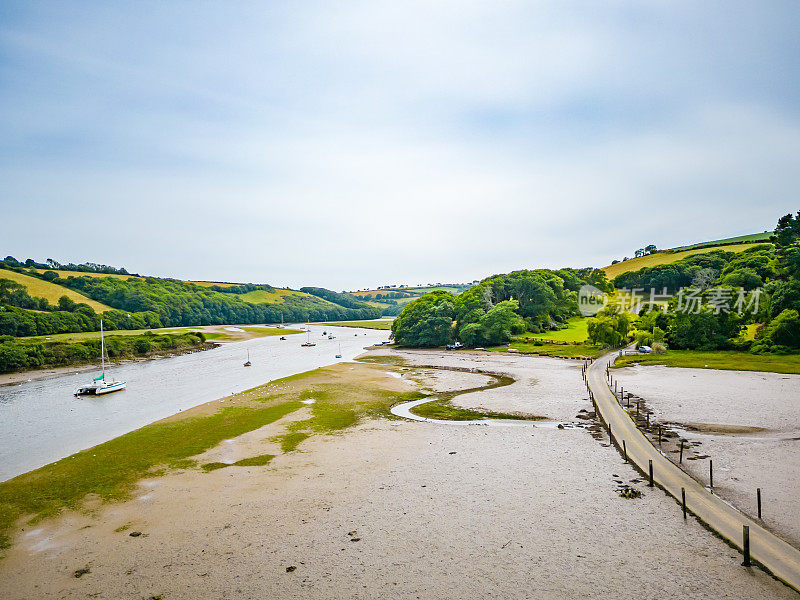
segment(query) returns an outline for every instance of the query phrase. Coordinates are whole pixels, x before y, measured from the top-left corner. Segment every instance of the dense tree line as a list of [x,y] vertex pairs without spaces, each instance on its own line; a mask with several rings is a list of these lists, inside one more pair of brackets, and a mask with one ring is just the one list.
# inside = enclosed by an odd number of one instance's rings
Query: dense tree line
[[287,322],[367,319],[379,317],[380,310],[365,305],[361,308],[351,308],[327,303],[303,296],[291,295],[285,297],[283,302],[268,304],[249,303],[233,293],[222,292],[185,281],[154,278],[132,278],[128,279],[91,277],[69,277],[56,282],[114,308],[132,312],[154,312],[164,327],[175,326],[238,323],[275,323],[283,320]]
[[590,284],[607,291],[610,287],[603,271],[595,269],[563,269],[557,270],[525,270],[489,277],[457,296],[441,291],[431,292],[407,304],[392,325],[393,338],[402,345],[429,347],[447,344],[457,340],[469,346],[493,345],[509,341],[513,335],[527,331],[537,333],[563,327],[569,317],[578,314],[577,293],[581,286]]
[[46,269],[55,271],[60,270],[82,272],[129,275],[130,273],[124,268],[119,268],[111,266],[89,262],[78,264],[71,263],[63,264],[49,257],[44,264],[37,262],[33,259],[29,258],[22,262],[12,256],[8,256],[0,262],[0,268],[21,272],[32,269]]
[[[41,368],[83,364],[99,362],[100,352],[100,339],[71,342],[18,340],[10,336],[0,336],[0,373],[4,373]],[[117,336],[109,336],[105,338],[106,351],[109,358],[131,358],[145,356],[155,353],[201,346],[205,341],[203,334],[199,333],[159,334],[148,333],[141,335]]]

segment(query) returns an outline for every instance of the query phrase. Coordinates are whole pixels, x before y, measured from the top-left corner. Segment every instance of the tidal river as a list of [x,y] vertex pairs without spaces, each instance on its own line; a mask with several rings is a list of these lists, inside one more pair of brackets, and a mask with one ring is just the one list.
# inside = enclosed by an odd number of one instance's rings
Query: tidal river
[[[285,342],[274,336],[223,345],[215,349],[186,355],[110,367],[108,375],[127,382],[127,389],[102,396],[73,397],[76,388],[91,381],[94,371],[59,376],[47,379],[0,387],[0,482],[103,442],[180,411],[290,375],[352,359],[361,353],[365,347],[388,339],[389,331],[311,325],[310,338],[317,346],[301,347],[308,334],[287,335]],[[249,349],[252,367],[243,367]],[[329,341],[322,331],[332,332],[337,338]],[[335,358],[341,344],[342,359]]]

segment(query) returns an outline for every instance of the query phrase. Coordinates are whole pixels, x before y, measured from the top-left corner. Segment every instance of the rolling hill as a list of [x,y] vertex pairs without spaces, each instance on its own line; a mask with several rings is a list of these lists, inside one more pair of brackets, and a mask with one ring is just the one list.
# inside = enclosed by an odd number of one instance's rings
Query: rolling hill
[[689,256],[710,252],[714,250],[724,250],[728,252],[741,252],[759,242],[759,240],[747,243],[735,244],[722,243],[713,247],[710,242],[696,244],[694,249],[679,251],[662,251],[624,261],[604,267],[603,270],[610,280],[623,273],[630,271],[636,271],[645,267],[674,263]]
[[[91,299],[80,293],[60,285],[17,272],[4,269],[0,269],[0,279],[9,279],[24,286],[30,295],[36,297],[44,298],[53,305],[57,305],[60,297],[66,296],[77,303],[85,303],[92,307],[96,312],[101,313],[112,309],[111,307]],[[80,275],[86,275],[84,272]]]

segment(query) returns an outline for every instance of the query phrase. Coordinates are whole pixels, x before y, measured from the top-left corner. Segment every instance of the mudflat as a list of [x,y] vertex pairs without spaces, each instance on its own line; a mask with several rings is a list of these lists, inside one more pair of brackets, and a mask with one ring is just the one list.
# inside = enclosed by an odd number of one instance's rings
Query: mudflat
[[[197,457],[197,463],[231,465],[206,472],[200,468],[175,469],[142,480],[128,501],[101,504],[89,498],[83,510],[73,510],[31,526],[23,523],[0,566],[0,591],[4,598],[59,598],[63,597],[162,598],[553,598],[578,597],[658,598],[796,598],[796,594],[757,569],[742,569],[740,555],[691,519],[684,521],[677,504],[657,489],[648,489],[601,435],[592,436],[586,427],[553,428],[553,421],[573,423],[578,410],[589,410],[576,361],[495,355],[478,365],[471,356],[429,352],[383,352],[398,361],[387,364],[346,363],[315,372],[313,379],[294,378],[275,384],[269,393],[298,393],[310,402],[323,386],[373,385],[390,392],[465,389],[481,385],[482,374],[420,370],[413,365],[473,366],[514,376],[514,385],[456,397],[453,401],[468,407],[530,412],[545,417],[549,424],[516,427],[452,426],[390,419],[381,415],[366,415],[350,427],[311,435],[286,452],[284,435],[314,411],[314,401],[268,425],[224,441]],[[233,466],[250,456],[275,455],[265,466]],[[255,399],[244,394],[215,404],[244,406]],[[618,490],[625,484],[643,493],[638,499],[622,499]],[[199,417],[218,409],[210,402],[189,415]]]

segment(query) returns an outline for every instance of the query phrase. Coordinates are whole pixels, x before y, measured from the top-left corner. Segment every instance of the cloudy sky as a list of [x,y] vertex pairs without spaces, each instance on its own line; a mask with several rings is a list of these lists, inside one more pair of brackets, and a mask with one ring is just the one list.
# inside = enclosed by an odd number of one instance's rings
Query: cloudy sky
[[75,262],[96,261],[160,276],[352,289],[383,284],[470,280],[518,268],[604,265],[650,242],[662,247],[772,229],[779,215],[800,210],[800,13],[795,2],[568,1],[306,2],[5,2],[0,5],[0,254]]

